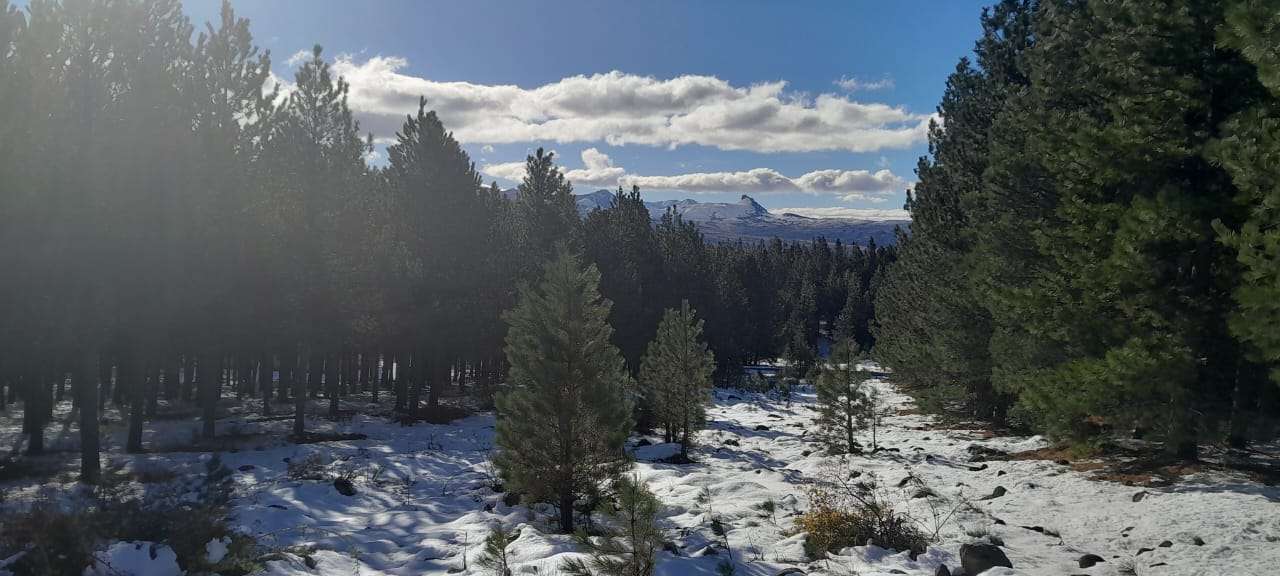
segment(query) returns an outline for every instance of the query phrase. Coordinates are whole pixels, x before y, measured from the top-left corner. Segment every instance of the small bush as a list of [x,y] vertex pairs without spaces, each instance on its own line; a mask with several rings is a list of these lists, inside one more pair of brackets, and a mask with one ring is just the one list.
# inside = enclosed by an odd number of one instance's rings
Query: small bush
[[810,509],[797,519],[797,528],[807,533],[804,549],[811,559],[821,559],[846,547],[871,543],[882,548],[909,552],[913,554],[923,553],[930,540],[909,517],[896,512],[873,480],[868,482],[831,484],[827,483],[815,484],[809,491]]
[[296,459],[291,460],[287,466],[287,478],[294,480],[315,480],[322,481],[328,479],[327,469],[330,461],[319,453],[313,453],[300,460]]

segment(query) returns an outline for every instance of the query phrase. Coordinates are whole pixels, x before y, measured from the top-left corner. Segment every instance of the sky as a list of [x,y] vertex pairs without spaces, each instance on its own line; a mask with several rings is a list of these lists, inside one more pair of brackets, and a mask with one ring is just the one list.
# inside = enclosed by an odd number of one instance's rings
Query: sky
[[[974,47],[983,2],[947,0],[793,2],[735,1],[437,1],[233,0],[238,15],[249,18],[256,42],[272,54],[273,73],[286,83],[315,43],[351,85],[349,104],[383,150],[422,95],[459,140],[486,178],[506,188],[519,183],[525,157],[539,146],[554,151],[578,193],[638,184],[647,200],[694,198],[700,201],[733,202],[746,193],[772,211],[786,210],[813,216],[899,216],[918,158],[927,152],[926,133],[949,74]],[[197,24],[216,19],[220,0],[187,0],[186,9]]]

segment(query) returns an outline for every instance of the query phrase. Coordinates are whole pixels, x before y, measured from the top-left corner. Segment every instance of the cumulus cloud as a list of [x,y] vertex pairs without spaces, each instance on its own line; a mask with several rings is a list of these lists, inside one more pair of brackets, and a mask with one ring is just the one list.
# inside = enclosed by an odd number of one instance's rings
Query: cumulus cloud
[[895,87],[895,83],[893,79],[889,77],[868,81],[849,76],[843,76],[833,82],[835,85],[848,92],[891,90]]
[[530,142],[603,142],[613,145],[633,144],[670,147],[701,145],[723,149],[763,152],[838,150],[858,152],[905,148],[925,141],[931,115],[913,113],[902,107],[860,102],[839,94],[823,94],[810,98],[788,91],[784,81],[737,87],[715,76],[690,75],[661,79],[618,72],[568,77],[536,87],[434,81],[402,72],[408,62],[404,58],[379,56],[360,61],[351,56],[338,56],[333,69],[350,83],[349,101],[365,128],[380,138],[390,138],[423,95],[461,142],[495,144]]
[[581,169],[567,170],[564,175],[576,185],[587,186],[605,186],[610,187],[618,184],[620,178],[624,176],[625,172],[623,168],[614,166],[611,159],[605,154],[600,152],[595,148],[587,148],[581,154],[581,159],[585,167]]
[[494,147],[491,145],[487,145],[487,144],[483,146],[482,145],[481,152],[485,154],[489,154],[494,152]]
[[868,209],[844,207],[808,207],[806,208],[777,208],[769,210],[775,214],[788,213],[815,218],[847,218],[882,221],[887,220],[910,220],[910,215],[908,211],[901,209]]
[[525,162],[506,162],[508,163],[490,164],[483,165],[480,170],[484,174],[491,177],[511,181],[519,182],[525,177]]
[[[759,168],[743,171],[692,173],[660,176],[628,174],[623,167],[615,166],[609,156],[595,148],[589,148],[580,153],[584,168],[567,170],[564,175],[577,186],[602,187],[624,186],[629,188],[634,185],[646,190],[679,191],[693,194],[723,192],[763,194],[776,193],[808,193],[818,195],[832,195],[847,201],[857,200],[882,201],[890,195],[903,190],[909,185],[904,179],[885,169],[874,172],[863,170],[817,170],[795,177],[788,177],[773,169]],[[488,176],[517,182],[524,177],[524,162],[482,165],[481,171]]]

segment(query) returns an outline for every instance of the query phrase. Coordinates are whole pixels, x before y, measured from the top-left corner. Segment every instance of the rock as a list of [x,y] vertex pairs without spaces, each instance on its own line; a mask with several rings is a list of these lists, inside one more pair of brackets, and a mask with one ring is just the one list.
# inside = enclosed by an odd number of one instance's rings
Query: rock
[[939,565],[934,572],[934,576],[952,576],[952,574],[946,565]]
[[1105,559],[1097,555],[1091,554],[1086,554],[1080,558],[1078,562],[1080,568],[1089,568],[1101,562],[1105,562]]
[[1203,539],[1198,536],[1197,536],[1193,538],[1192,543],[1197,546],[1202,546],[1206,543]]
[[1152,564],[1149,566],[1153,568],[1156,567],[1167,566],[1168,564],[1164,562],[1160,562]]
[[898,569],[890,569],[887,573],[894,574],[907,574],[906,572]]
[[257,467],[251,464],[246,464],[239,467],[237,468],[241,472],[248,472],[253,470]]
[[1172,547],[1173,543],[1172,541],[1166,540],[1157,545],[1159,546],[1157,547],[1163,548],[1167,548]]
[[762,425],[756,425],[753,430],[760,431],[766,431],[770,430],[770,427],[766,425],[760,424]]
[[520,570],[521,573],[525,573],[534,574],[538,573],[538,566],[530,564],[525,564],[527,565],[522,566]]
[[997,518],[993,518],[994,523],[997,525],[1006,525],[1006,523],[1004,520]]
[[1054,461],[1054,463],[1060,465],[1065,466],[1069,466],[1070,464],[1069,460],[1063,459],[1059,459]]
[[774,576],[785,576],[798,575],[802,576],[806,574],[802,569],[795,567],[790,567],[779,572]]
[[966,450],[970,455],[970,462],[981,462],[991,460],[1006,460],[1009,454],[1003,451],[975,444],[971,444]]
[[973,467],[968,467],[968,471],[975,472],[982,471],[988,469],[988,464],[984,463],[979,466]]
[[1154,549],[1150,548],[1139,548],[1139,549],[1135,555],[1135,556],[1139,556],[1145,553],[1154,551]]
[[279,504],[270,504],[266,507],[271,508],[283,510],[287,510],[287,507]]
[[987,544],[966,544],[961,546],[959,553],[961,564],[964,574],[971,575],[977,575],[993,567],[1002,567],[1013,568],[1012,563],[998,546]]
[[1007,494],[1007,489],[1002,486],[996,486],[992,493],[985,497],[981,498],[981,500],[989,500],[999,498]]
[[335,479],[333,484],[335,489],[342,495],[350,497],[356,495],[357,491],[354,485],[350,479],[340,477],[340,478]]
[[317,568],[318,564],[316,560],[312,556],[308,555],[303,557],[304,565],[308,568],[313,570]]
[[801,452],[802,457],[806,457],[810,455],[812,452],[809,450],[805,450]]
[[727,446],[736,446],[734,447],[740,446],[740,444],[736,439],[730,438],[723,441],[723,444]]
[[1132,497],[1132,502],[1136,503],[1142,501],[1147,494],[1147,491],[1142,491],[1135,493]]
[[1001,470],[997,472],[997,477],[1003,476],[1007,474],[1008,473],[1004,470]]

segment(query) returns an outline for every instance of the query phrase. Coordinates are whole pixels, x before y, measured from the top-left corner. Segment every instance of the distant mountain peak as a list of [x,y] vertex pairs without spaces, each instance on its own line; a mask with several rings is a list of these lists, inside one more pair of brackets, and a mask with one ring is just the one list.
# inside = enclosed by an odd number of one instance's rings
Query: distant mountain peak
[[765,214],[769,213],[767,209],[761,205],[748,195],[742,194],[738,204],[749,208],[751,212],[757,215]]

